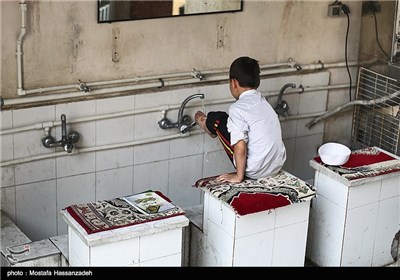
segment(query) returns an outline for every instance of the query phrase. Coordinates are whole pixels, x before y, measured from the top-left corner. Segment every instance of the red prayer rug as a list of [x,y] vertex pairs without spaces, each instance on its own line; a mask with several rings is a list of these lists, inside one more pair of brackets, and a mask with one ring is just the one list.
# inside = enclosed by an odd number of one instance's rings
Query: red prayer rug
[[369,177],[373,177],[389,173],[396,172],[400,171],[400,160],[395,158],[388,154],[383,152],[375,147],[368,147],[362,149],[356,150],[351,152],[349,159],[344,165],[340,166],[332,166],[324,164],[318,156],[314,158],[315,161],[338,174],[349,181]]
[[240,183],[220,183],[216,181],[217,176],[200,179],[194,183],[194,187],[202,188],[207,191],[220,200],[226,203],[239,215],[245,215],[286,206],[295,203],[311,200],[315,195],[315,191],[312,185],[305,182],[285,171],[281,170],[278,174],[273,176],[259,179],[247,179]]
[[[92,203],[75,204],[65,208],[68,213],[81,225],[88,234],[134,225],[172,217],[185,214],[184,210],[177,206],[174,208],[161,213],[151,214],[143,214],[137,210],[123,199],[121,197],[109,200],[105,200]],[[168,198],[158,191],[154,191],[168,201],[171,202]]]

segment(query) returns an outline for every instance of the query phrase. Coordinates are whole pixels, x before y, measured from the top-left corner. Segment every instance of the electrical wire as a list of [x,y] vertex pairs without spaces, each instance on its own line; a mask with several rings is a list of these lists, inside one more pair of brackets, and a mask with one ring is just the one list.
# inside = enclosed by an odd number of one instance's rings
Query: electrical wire
[[389,62],[390,60],[389,55],[385,52],[381,45],[379,41],[378,34],[377,20],[375,10],[373,9],[371,9],[374,17],[375,27],[376,40],[378,45],[380,49],[386,57],[388,60]]
[[349,79],[349,101],[353,100],[352,99],[351,97],[352,79],[348,64],[348,55],[347,51],[348,47],[348,39],[350,23],[350,19],[348,13],[349,12],[345,12],[345,13],[347,17],[347,28],[346,32],[345,47],[345,58],[346,68],[348,73]]

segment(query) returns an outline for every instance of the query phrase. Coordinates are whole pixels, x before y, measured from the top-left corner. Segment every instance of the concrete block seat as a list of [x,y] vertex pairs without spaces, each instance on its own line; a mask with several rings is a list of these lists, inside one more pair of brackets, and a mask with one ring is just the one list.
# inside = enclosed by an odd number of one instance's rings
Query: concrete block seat
[[182,244],[183,228],[189,224],[189,220],[184,216],[185,212],[178,206],[165,212],[148,215],[140,213],[120,197],[115,199],[72,205],[61,211],[62,216],[68,225],[68,253],[70,266],[182,266]]
[[189,266],[304,266],[310,204],[311,199],[315,196],[314,187],[282,169],[277,175],[256,180],[246,180],[239,184],[219,183],[215,181],[216,176],[198,180],[193,187],[201,188],[204,192],[204,199],[202,225],[191,226],[189,260]]
[[58,236],[51,238],[32,242],[6,214],[1,210],[1,267],[29,267],[52,266],[56,267],[61,266],[68,266],[67,258],[64,256],[55,242],[57,242],[61,246],[66,244],[66,239],[63,239],[63,236]]

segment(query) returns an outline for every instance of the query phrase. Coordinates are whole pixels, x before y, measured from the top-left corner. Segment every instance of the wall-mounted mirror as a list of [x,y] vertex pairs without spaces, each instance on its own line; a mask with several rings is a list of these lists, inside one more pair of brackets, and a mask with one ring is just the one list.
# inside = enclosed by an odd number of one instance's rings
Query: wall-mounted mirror
[[163,0],[154,1],[150,0],[136,0],[132,1],[124,0],[119,1],[115,0],[98,0],[98,23],[132,20],[138,20],[156,18],[193,15],[229,12],[235,12],[242,11],[243,7],[243,0]]

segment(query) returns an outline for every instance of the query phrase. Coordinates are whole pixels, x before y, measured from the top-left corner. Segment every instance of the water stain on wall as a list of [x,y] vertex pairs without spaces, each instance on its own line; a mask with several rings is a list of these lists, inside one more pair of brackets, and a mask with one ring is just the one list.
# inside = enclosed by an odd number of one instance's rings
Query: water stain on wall
[[78,57],[79,49],[83,44],[83,40],[80,39],[80,35],[83,30],[82,26],[78,24],[79,20],[77,14],[79,9],[73,5],[67,13],[67,21],[66,25],[70,28],[67,29],[68,34],[65,35],[69,38],[65,41],[65,45],[67,56],[67,61],[70,73],[74,73],[77,62]]

